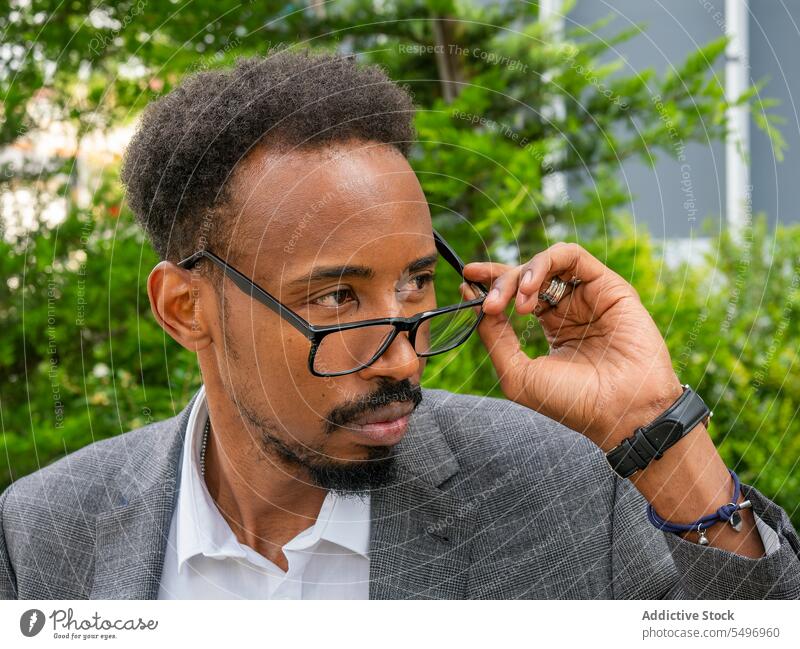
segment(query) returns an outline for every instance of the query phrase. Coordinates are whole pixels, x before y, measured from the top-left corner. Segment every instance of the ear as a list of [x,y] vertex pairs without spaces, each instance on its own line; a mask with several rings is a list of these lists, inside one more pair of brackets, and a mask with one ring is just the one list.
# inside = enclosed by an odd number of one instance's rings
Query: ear
[[189,351],[198,352],[213,343],[211,321],[216,309],[216,302],[208,292],[213,290],[205,279],[168,261],[162,261],[154,267],[149,276],[147,284],[150,303],[153,314],[160,325],[172,338]]

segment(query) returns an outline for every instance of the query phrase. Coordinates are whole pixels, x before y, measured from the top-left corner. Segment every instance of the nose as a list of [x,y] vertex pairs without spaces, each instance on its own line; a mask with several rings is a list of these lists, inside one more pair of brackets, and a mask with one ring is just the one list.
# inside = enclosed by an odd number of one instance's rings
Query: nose
[[399,381],[405,379],[417,381],[421,378],[421,369],[424,365],[425,359],[419,357],[410,342],[407,332],[400,332],[381,356],[375,362],[359,371],[359,376],[366,381],[379,377],[387,377]]

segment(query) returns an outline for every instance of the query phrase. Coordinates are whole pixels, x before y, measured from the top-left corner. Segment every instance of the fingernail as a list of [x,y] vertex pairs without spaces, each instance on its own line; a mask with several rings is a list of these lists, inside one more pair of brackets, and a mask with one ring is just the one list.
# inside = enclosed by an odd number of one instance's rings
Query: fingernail
[[499,289],[495,288],[493,288],[490,292],[488,299],[493,300],[499,300],[501,295]]
[[526,284],[531,281],[532,277],[532,272],[531,270],[527,270],[524,274],[522,280],[521,279],[521,284]]

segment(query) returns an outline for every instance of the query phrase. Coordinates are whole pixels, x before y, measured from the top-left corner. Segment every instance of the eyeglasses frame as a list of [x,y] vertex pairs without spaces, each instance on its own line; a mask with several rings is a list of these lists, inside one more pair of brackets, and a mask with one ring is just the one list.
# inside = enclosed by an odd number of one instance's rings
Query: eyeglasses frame
[[[313,375],[321,377],[336,377],[356,372],[373,364],[388,348],[401,331],[409,331],[409,341],[414,348],[415,337],[419,327],[425,321],[442,314],[482,305],[489,291],[482,283],[466,281],[482,293],[478,298],[458,304],[421,312],[409,317],[394,317],[370,319],[335,325],[312,325],[242,273],[209,250],[201,249],[179,262],[176,266],[189,270],[202,259],[207,259],[222,269],[226,275],[240,290],[271,310],[284,319],[307,338],[311,344],[308,360],[308,368]],[[345,330],[367,327],[376,325],[392,325],[394,329],[381,346],[376,354],[367,362],[355,368],[340,372],[318,372],[314,367],[316,352],[325,336]],[[433,235],[437,250],[458,273],[463,278],[464,263],[453,249],[434,228]],[[428,357],[447,352],[465,342],[481,322],[484,312],[482,308],[476,321],[469,331],[462,339],[445,349],[430,353],[417,353],[418,357]]]

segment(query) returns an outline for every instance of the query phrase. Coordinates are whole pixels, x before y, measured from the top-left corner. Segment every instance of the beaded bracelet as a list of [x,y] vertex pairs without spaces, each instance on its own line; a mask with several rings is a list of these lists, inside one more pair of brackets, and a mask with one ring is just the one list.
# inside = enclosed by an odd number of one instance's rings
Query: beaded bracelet
[[655,511],[652,505],[647,505],[647,513],[649,521],[657,528],[668,532],[677,533],[691,531],[696,531],[700,534],[699,545],[709,545],[705,530],[719,522],[727,521],[737,533],[741,530],[742,522],[739,510],[749,508],[753,505],[748,499],[739,504],[735,502],[740,492],[740,480],[734,471],[728,469],[734,481],[734,487],[731,502],[719,508],[715,513],[708,515],[688,524],[682,524],[672,523],[661,518]]

